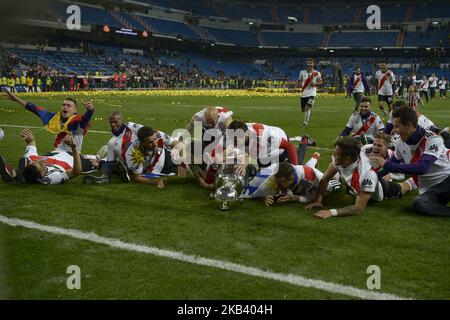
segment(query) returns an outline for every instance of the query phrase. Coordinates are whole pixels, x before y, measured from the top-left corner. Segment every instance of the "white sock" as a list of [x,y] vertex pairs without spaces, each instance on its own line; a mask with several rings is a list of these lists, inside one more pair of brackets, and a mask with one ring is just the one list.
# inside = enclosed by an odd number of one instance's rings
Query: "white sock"
[[305,113],[305,122],[308,123],[311,115],[311,110],[306,110]]
[[417,186],[412,177],[408,179],[405,182],[409,185],[410,189],[410,191],[416,190],[417,188]]
[[313,168],[315,168],[317,164],[318,160],[316,158],[312,157],[305,165],[305,166]]

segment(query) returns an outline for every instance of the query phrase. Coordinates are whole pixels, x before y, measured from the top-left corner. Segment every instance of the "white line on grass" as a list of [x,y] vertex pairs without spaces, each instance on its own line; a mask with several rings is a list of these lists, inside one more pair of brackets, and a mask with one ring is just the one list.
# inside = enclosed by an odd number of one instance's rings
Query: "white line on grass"
[[403,300],[410,299],[390,294],[360,289],[352,287],[319,280],[306,278],[298,275],[277,273],[263,270],[258,268],[246,266],[230,262],[218,260],[197,256],[189,255],[179,252],[125,242],[118,239],[103,237],[91,232],[89,233],[73,229],[68,229],[52,226],[43,225],[30,221],[7,217],[0,214],[0,222],[14,227],[19,226],[30,229],[37,230],[53,234],[61,235],[105,245],[115,248],[162,257],[168,258],[198,265],[212,267],[247,275],[258,277],[281,282],[301,287],[313,288],[333,293],[345,295],[363,299],[386,300]]

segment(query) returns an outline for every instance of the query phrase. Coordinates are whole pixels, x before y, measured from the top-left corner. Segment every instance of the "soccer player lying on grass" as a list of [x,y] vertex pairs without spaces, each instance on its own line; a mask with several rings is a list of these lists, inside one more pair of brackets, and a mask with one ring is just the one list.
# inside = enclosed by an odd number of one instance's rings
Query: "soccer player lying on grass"
[[23,168],[19,168],[17,171],[13,169],[4,161],[3,157],[0,157],[0,175],[5,182],[11,182],[16,181],[21,182],[23,175],[23,180],[27,183],[56,184],[61,184],[78,175],[82,173],[82,165],[80,155],[72,135],[66,135],[64,138],[64,143],[71,148],[71,154],[65,151],[56,151],[46,156],[39,156],[37,150],[35,139],[30,129],[24,129],[21,133],[22,138],[26,144],[26,148],[24,157]]
[[[441,135],[444,141],[445,148],[450,148],[450,137],[449,128],[441,129],[436,126],[431,120],[424,115],[416,111],[413,107],[412,109],[416,112],[418,120],[418,126],[422,127],[423,129],[428,130]],[[408,107],[405,101],[400,100],[393,103],[392,106],[393,111],[391,112],[387,121],[386,126],[384,129],[384,133],[393,135],[393,140],[394,142],[399,138],[397,134],[393,132],[393,112],[397,109],[403,107]]]
[[344,137],[335,142],[335,150],[333,154],[333,159],[321,180],[314,201],[306,206],[307,210],[317,207],[322,208],[323,195],[326,191],[330,181],[338,173],[348,187],[348,189],[356,198],[355,204],[347,207],[337,209],[321,210],[313,215],[316,217],[324,219],[336,216],[344,216],[357,215],[362,213],[370,200],[375,201],[381,201],[389,199],[401,198],[407,192],[414,189],[408,182],[397,183],[378,178],[371,165],[369,160],[361,150],[361,143],[354,138],[350,137]]
[[[281,204],[291,202],[299,202],[304,203],[311,202],[315,197],[316,192],[323,174],[316,167],[320,154],[315,152],[310,160],[304,165],[293,165],[287,162],[283,162],[276,166],[273,173],[268,179],[268,184],[273,186],[273,193],[265,197],[264,201],[267,206],[275,204]],[[339,181],[332,179],[328,185],[327,191],[331,191],[339,189],[340,185]]]
[[370,98],[363,97],[359,106],[359,112],[356,112],[351,115],[347,124],[343,131],[341,132],[340,137],[350,135],[361,141],[367,141],[367,143],[373,143],[373,136],[377,133],[383,131],[384,125],[381,119],[378,115],[371,111],[371,102]]
[[186,177],[186,166],[181,160],[184,155],[184,143],[173,139],[161,131],[156,131],[149,127],[141,127],[137,133],[137,140],[128,147],[125,157],[127,167],[131,174],[131,180],[138,183],[155,185],[159,188],[164,188],[164,180],[152,178],[164,175],[173,175],[176,173],[178,177]]
[[139,129],[143,127],[142,125],[130,122],[124,122],[121,112],[115,111],[109,116],[109,123],[111,128],[112,136],[107,145],[107,154],[106,161],[102,161],[100,165],[100,169],[102,173],[102,176],[84,176],[84,182],[89,184],[93,183],[104,184],[109,183],[111,177],[114,173],[119,174],[123,182],[130,182],[130,178],[124,163],[126,161],[125,157],[128,147],[137,140],[137,133]]
[[[229,126],[228,129],[233,130],[235,134],[234,141],[226,141],[227,144],[232,144],[237,148],[245,147],[245,150],[240,150],[245,153],[250,157],[256,159],[259,167],[266,167],[274,163],[279,163],[284,161],[288,161],[294,165],[298,165],[298,158],[295,146],[290,142],[285,132],[280,128],[257,123],[246,123],[235,119]],[[236,169],[238,174],[244,176],[248,163],[238,164]],[[242,135],[239,135],[239,130],[241,130]]]
[[228,108],[208,106],[195,114],[191,119],[186,128],[192,135],[194,131],[194,124],[196,121],[202,123],[202,127],[204,130],[213,129],[219,129],[223,134],[229,125],[232,121],[233,112],[227,109]]
[[86,110],[85,114],[82,116],[77,113],[77,103],[74,99],[68,98],[64,99],[63,103],[59,112],[50,112],[39,106],[37,106],[18,97],[12,93],[6,90],[4,90],[5,95],[11,100],[23,106],[23,107],[37,115],[43,123],[46,129],[52,133],[57,134],[54,144],[54,150],[71,152],[71,146],[67,145],[64,140],[64,137],[71,133],[74,137],[72,138],[77,146],[79,152],[81,152],[83,137],[87,132],[90,125],[90,120],[94,112],[94,107],[91,101],[85,104]]
[[379,157],[372,157],[371,161],[376,162],[383,169],[378,173],[379,177],[389,173],[400,173],[412,175],[418,186],[419,191],[419,195],[414,201],[412,205],[413,209],[418,213],[428,215],[445,216],[450,217],[450,209],[447,205],[450,200],[450,151],[444,146],[442,137],[419,126],[417,114],[413,109],[406,107],[402,107],[395,110],[393,114],[393,120],[394,130],[399,134],[400,138],[395,143],[395,155],[389,160]]

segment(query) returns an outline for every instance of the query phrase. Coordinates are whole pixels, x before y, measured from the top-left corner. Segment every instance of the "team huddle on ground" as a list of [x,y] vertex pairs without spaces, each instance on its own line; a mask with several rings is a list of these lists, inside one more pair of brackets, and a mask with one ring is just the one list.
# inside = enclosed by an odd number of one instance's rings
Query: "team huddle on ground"
[[[371,100],[366,97],[358,97],[359,107],[350,117],[348,122],[336,140],[331,163],[323,174],[316,166],[321,154],[316,153],[303,165],[307,146],[315,144],[309,136],[303,136],[296,148],[282,128],[258,123],[248,123],[234,119],[232,110],[221,107],[207,107],[196,113],[184,129],[189,135],[171,136],[161,131],[137,123],[125,122],[121,113],[117,111],[110,113],[109,120],[112,136],[107,144],[95,155],[81,154],[83,138],[88,131],[94,111],[92,101],[85,104],[86,110],[83,115],[77,113],[77,102],[70,98],[65,99],[59,112],[52,112],[24,100],[9,92],[4,92],[7,97],[38,116],[47,130],[56,135],[55,141],[51,152],[39,155],[33,133],[28,128],[22,131],[21,136],[26,145],[25,154],[20,158],[17,170],[13,168],[0,156],[0,175],[5,182],[59,184],[84,173],[84,183],[106,184],[116,175],[123,181],[154,185],[159,188],[165,188],[167,181],[164,176],[185,177],[189,174],[193,175],[200,186],[209,189],[214,189],[215,176],[226,166],[230,164],[237,175],[246,177],[248,182],[240,197],[263,199],[267,206],[292,202],[306,203],[306,209],[321,208],[314,215],[319,218],[361,214],[370,201],[383,201],[400,198],[408,192],[418,189],[419,195],[411,205],[415,212],[428,215],[450,216],[450,158],[448,129],[441,129],[405,101],[387,102],[390,112],[386,125],[371,109]],[[355,203],[348,207],[322,210],[322,201],[325,194],[340,188],[341,181],[355,198]],[[301,77],[303,92],[310,85],[320,84],[320,73],[315,73],[311,66]],[[316,92],[312,95],[301,98],[301,108],[306,112],[303,126],[308,124]]]

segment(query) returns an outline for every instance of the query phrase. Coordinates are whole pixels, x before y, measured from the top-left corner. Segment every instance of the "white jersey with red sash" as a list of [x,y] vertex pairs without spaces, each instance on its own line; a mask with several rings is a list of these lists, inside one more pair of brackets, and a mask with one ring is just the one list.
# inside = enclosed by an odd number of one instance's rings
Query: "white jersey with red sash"
[[428,80],[426,80],[420,79],[422,80],[418,80],[417,83],[420,91],[427,91],[429,87],[429,83]]
[[371,200],[376,201],[383,201],[383,190],[376,173],[372,168],[369,159],[365,156],[364,152],[361,152],[359,159],[355,162],[345,168],[341,166],[334,164],[334,157],[333,160],[333,164],[336,169],[339,170],[340,177],[343,178],[350,192],[355,196],[361,191],[363,192],[372,193]]
[[395,142],[395,158],[408,164],[417,162],[424,154],[432,156],[437,159],[427,173],[413,177],[419,189],[419,194],[423,194],[430,187],[438,184],[447,178],[450,174],[450,164],[448,151],[445,147],[441,136],[437,135],[430,131],[425,131],[425,134],[417,144],[410,145],[400,139]]
[[69,176],[67,175],[66,171],[73,168],[73,156],[68,153],[64,151],[53,152],[51,156],[40,156],[38,155],[36,146],[27,146],[24,157],[30,161],[36,161],[45,159],[46,163],[46,172],[38,181],[39,183],[46,184],[61,184],[69,180]]
[[137,138],[137,132],[142,126],[142,125],[130,122],[128,122],[125,127],[123,131],[117,136],[113,135],[109,141],[108,146],[107,161],[125,161],[125,156],[127,151],[129,147]]
[[350,117],[345,127],[352,128],[352,136],[356,137],[358,136],[365,135],[372,138],[376,133],[381,131],[384,129],[384,125],[380,117],[372,111],[367,119],[363,120],[360,113],[358,111],[357,113],[353,113]]
[[161,131],[157,131],[156,136],[157,134],[156,146],[154,150],[144,150],[138,140],[131,144],[127,151],[125,156],[127,168],[134,173],[143,174],[159,174],[164,167],[165,157],[165,150],[170,148],[173,141],[170,137]]
[[250,156],[254,159],[258,159],[261,163],[266,164],[273,162],[278,162],[279,157],[285,150],[280,148],[280,146],[283,140],[288,141],[286,133],[280,128],[257,123],[247,123],[247,126],[251,134],[250,138],[249,151]]
[[362,82],[362,76],[360,73],[359,75],[355,74],[354,73],[353,91],[353,93],[363,93],[365,89],[364,90],[364,86]]
[[[214,126],[215,129],[220,129],[223,133],[226,129],[224,124],[229,118],[233,116],[233,112],[226,108],[218,106],[214,107],[214,108],[218,110],[218,114],[219,118]],[[205,118],[205,112],[207,108],[205,108],[200,111],[196,113],[194,117],[195,117],[201,120],[202,122],[203,127],[207,127],[207,124]]]
[[375,73],[375,77],[378,82],[378,95],[387,96],[392,96],[393,94],[393,90],[392,86],[395,80],[395,76],[393,72],[391,70],[387,70],[384,74],[381,70],[379,70]]
[[311,84],[315,84],[321,80],[321,73],[316,70],[311,70],[313,71],[309,72],[306,70],[302,70],[299,75],[298,80],[302,82],[302,97],[309,97],[314,96],[314,98],[317,94],[317,88]]
[[431,88],[435,88],[437,87],[438,79],[435,75],[434,77],[432,76],[428,78],[429,86]]
[[292,192],[297,195],[305,197],[307,202],[314,200],[321,179],[323,175],[323,173],[317,169],[304,165],[293,165],[295,174],[295,178],[294,187],[292,188]]

